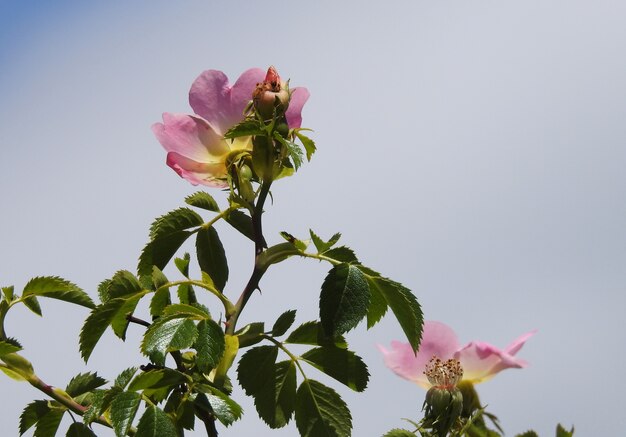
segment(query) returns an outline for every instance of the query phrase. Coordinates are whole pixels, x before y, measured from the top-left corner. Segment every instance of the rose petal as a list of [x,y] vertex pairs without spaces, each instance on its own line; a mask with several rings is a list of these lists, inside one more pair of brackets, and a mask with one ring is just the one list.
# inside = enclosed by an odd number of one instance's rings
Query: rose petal
[[534,330],[520,336],[505,348],[505,352],[511,355],[515,355],[523,346],[527,340],[535,334],[538,330]]
[[171,152],[176,152],[181,155],[199,162],[213,162],[230,151],[226,143],[222,140],[221,136],[217,135],[208,123],[201,118],[184,114],[177,114],[163,113],[163,123],[155,123],[152,127],[153,132],[166,151]]
[[382,345],[376,345],[383,355],[384,361],[386,366],[399,376],[405,379],[412,381],[425,388],[429,388],[429,383],[423,372],[425,367],[426,362],[420,356],[416,357],[409,343],[404,343],[396,341],[391,341],[391,350],[387,350]]
[[310,94],[306,88],[302,87],[297,87],[292,90],[289,105],[285,114],[288,126],[293,129],[301,127],[302,121],[302,117],[301,112],[304,105],[309,98]]
[[490,379],[501,371],[510,368],[521,368],[527,366],[527,362],[512,355],[488,343],[480,342],[471,342],[456,353],[455,358],[460,361],[464,371],[463,380],[467,380],[475,383],[483,382]]
[[198,162],[183,156],[175,152],[168,152],[166,161],[167,165],[183,178],[195,185],[199,184],[212,187],[225,187],[228,185],[226,181],[219,178],[226,176],[226,170],[223,162],[213,163],[204,163]]

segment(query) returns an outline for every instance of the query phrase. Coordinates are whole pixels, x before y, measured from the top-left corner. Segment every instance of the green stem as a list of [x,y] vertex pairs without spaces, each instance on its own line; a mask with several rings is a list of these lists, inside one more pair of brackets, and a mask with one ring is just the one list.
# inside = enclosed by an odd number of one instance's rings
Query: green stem
[[325,256],[321,254],[317,254],[302,252],[301,251],[298,255],[306,258],[310,258],[315,259],[321,261],[326,261],[334,265],[338,265],[343,263],[342,262],[332,258]]
[[228,216],[232,211],[237,209],[237,207],[233,206],[231,206],[220,212],[218,214],[209,221],[201,226],[200,227],[200,228],[207,229],[212,226],[219,220],[224,218]]
[[273,343],[281,350],[288,355],[291,360],[295,363],[299,370],[305,381],[308,379],[302,368],[300,364],[300,357],[294,355],[285,347],[283,343],[278,341],[269,335],[263,334],[262,336],[266,339]]
[[210,285],[204,282],[195,280],[181,280],[179,281],[168,282],[162,286],[168,288],[176,286],[185,284],[190,285],[194,285],[205,289],[209,291],[219,299],[222,303],[224,307],[227,316],[232,313],[235,309],[231,301],[218,290]]

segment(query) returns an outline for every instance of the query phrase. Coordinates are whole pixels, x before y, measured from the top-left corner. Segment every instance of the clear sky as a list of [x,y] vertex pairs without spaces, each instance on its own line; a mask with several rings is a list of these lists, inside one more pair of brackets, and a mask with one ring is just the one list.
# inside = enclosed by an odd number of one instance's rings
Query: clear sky
[[[457,331],[462,342],[479,339],[502,347],[524,331],[539,330],[519,354],[532,364],[527,370],[506,372],[477,388],[509,435],[532,428],[549,437],[557,422],[576,426],[579,436],[622,434],[626,424],[623,408],[626,329],[624,318],[626,278],[626,5],[610,0],[499,1],[491,0],[365,2],[361,1],[272,2],[218,1],[109,1],[105,2],[1,0],[0,15],[0,284],[21,287],[34,275],[59,275],[77,283],[95,297],[97,284],[119,269],[134,269],[152,219],[180,205],[184,196],[197,190],[164,165],[165,155],[149,128],[165,112],[188,112],[187,93],[193,79],[205,69],[223,69],[233,81],[247,67],[275,65],[292,84],[307,86],[312,95],[304,110],[304,125],[314,129],[319,153],[293,178],[278,183],[265,221],[268,240],[276,242],[281,229],[303,238],[311,227],[324,236],[340,230],[364,263],[411,288],[421,301],[427,318],[445,321]],[[348,340],[370,366],[371,384],[362,396],[333,384],[353,409],[355,437],[377,436],[402,424],[401,417],[417,418],[425,392],[387,371],[374,345],[403,337],[398,325],[390,317],[372,330],[356,329]],[[45,300],[43,320],[25,310],[8,317],[7,332],[23,341],[29,359],[46,382],[61,386],[85,368],[78,353],[77,334],[87,312],[81,309]],[[325,265],[292,259],[266,276],[243,318],[272,320],[287,308],[297,308],[299,323],[314,318]],[[132,328],[128,345],[107,334],[92,356],[89,368],[110,379],[127,366],[144,362],[136,350],[140,331]],[[18,413],[30,400],[43,398],[36,390],[2,376],[0,384],[2,435],[17,435]],[[233,269],[228,291],[237,296],[249,273],[252,248],[226,227],[219,228]],[[238,392],[247,415],[222,435],[294,436],[295,426],[273,433],[255,417],[253,403]]]

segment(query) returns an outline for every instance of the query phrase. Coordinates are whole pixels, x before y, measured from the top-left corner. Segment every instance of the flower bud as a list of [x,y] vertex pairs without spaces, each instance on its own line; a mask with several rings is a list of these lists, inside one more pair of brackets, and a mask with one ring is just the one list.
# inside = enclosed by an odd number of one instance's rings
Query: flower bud
[[432,386],[427,393],[423,408],[425,411],[425,426],[434,430],[437,437],[445,437],[457,421],[461,414],[463,409],[463,396],[457,385],[462,378],[463,370],[459,362],[454,359],[450,359],[445,362],[434,355],[426,366],[425,373]]
[[276,108],[280,113],[284,113],[288,107],[290,95],[287,83],[282,81],[275,68],[272,65],[268,70],[264,81],[257,84],[256,88],[253,93],[253,104],[258,113],[265,119],[270,119],[273,115]]

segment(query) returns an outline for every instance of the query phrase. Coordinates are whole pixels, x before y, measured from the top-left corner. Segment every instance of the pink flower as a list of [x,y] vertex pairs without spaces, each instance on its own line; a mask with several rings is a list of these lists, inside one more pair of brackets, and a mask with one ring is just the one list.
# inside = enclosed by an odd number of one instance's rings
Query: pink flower
[[[224,139],[223,135],[232,127],[244,119],[244,110],[250,101],[258,83],[263,82],[265,78],[265,72],[257,67],[244,72],[234,84],[230,85],[227,77],[222,71],[208,70],[202,73],[192,84],[189,94],[189,103],[196,114],[181,114],[163,113],[163,123],[156,123],[151,127],[158,140],[168,153],[166,163],[183,178],[195,185],[199,184],[216,187],[227,187],[226,177],[227,173],[225,164],[227,156],[234,150],[252,150],[252,137],[242,137],[231,140]],[[301,110],[310,95],[305,88],[294,88],[291,93],[291,98],[285,116],[290,129],[301,127]]]
[[462,380],[477,383],[491,379],[497,373],[508,368],[523,368],[529,364],[525,361],[514,356],[524,344],[536,331],[532,331],[519,337],[503,350],[484,342],[474,341],[461,348],[456,335],[450,327],[440,322],[432,321],[425,321],[422,339],[417,355],[413,353],[411,346],[407,343],[392,341],[390,351],[379,345],[379,350],[383,353],[385,364],[398,375],[425,388],[430,388],[431,384],[424,372],[429,361],[434,355],[444,361],[453,358],[460,362],[463,372]]

